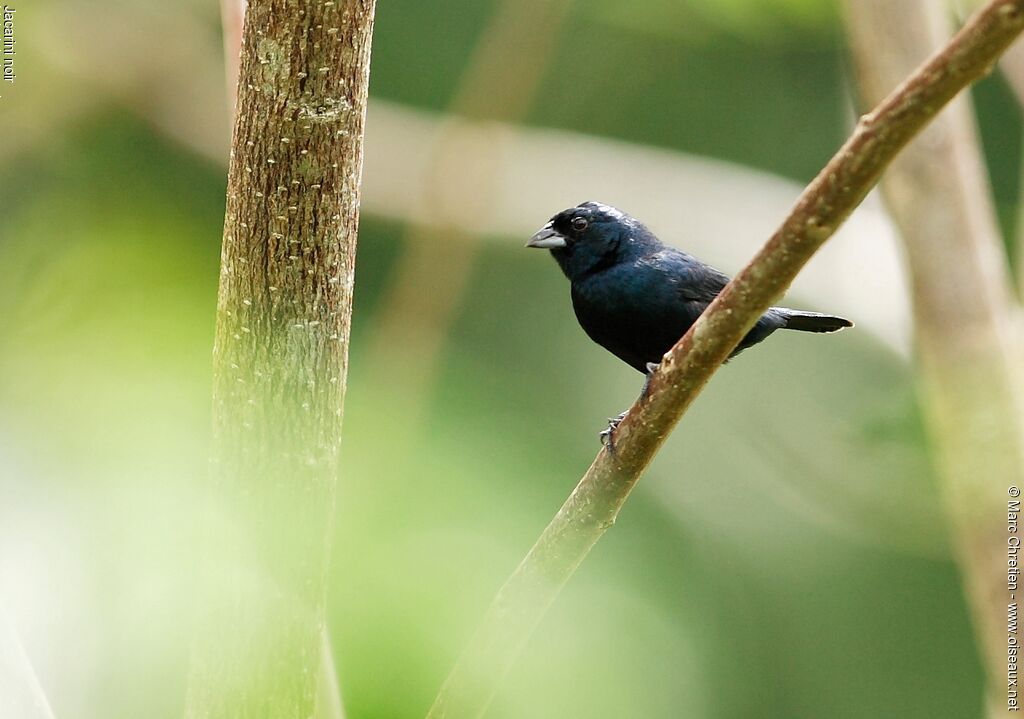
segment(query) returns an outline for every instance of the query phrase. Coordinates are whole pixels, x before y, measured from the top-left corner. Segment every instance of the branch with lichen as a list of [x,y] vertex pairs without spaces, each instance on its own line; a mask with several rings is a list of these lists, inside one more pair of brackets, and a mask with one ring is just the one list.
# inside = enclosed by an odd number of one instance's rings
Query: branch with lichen
[[864,198],[899,151],[960,91],[984,75],[1024,28],[1024,0],[992,0],[976,13],[953,38],[860,121],[852,135],[800,196],[794,208],[756,256],[728,285],[681,340],[665,355],[645,394],[637,400],[615,432],[613,449],[604,448],[525,558],[503,586],[443,686],[427,719],[468,719],[482,716],[507,670],[559,592],[601,536],[612,526],[627,497],[665,439],[712,376],[756,321],[784,292],[805,264]]

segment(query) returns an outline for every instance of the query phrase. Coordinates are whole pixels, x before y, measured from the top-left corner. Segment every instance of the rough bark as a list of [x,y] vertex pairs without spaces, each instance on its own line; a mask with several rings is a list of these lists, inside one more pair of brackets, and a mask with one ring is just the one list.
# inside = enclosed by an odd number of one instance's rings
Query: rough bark
[[314,715],[321,662],[326,567],[334,501],[346,377],[370,45],[374,0],[251,0],[246,15],[229,173],[214,353],[211,513],[206,531],[210,581],[194,650],[186,717],[266,717],[306,719]]
[[953,39],[859,122],[854,133],[802,194],[793,210],[755,258],[734,278],[692,328],[666,355],[650,383],[649,391],[636,402],[616,432],[614,451],[602,450],[584,477],[490,606],[480,626],[442,688],[428,716],[432,719],[482,717],[502,677],[560,590],[596,542],[612,524],[633,487],[659,447],[708,380],[759,317],[784,292],[801,268],[862,200],[891,160],[960,90],[983,75],[1024,28],[1024,0],[993,0],[977,13]]
[[[1006,716],[1007,628],[1007,509],[1008,489],[1024,481],[1024,408],[1020,394],[1020,373],[1012,328],[1015,305],[1008,269],[968,98],[958,98],[893,164],[881,182],[884,196],[902,235],[912,281],[917,358],[920,368],[920,391],[941,476],[959,564],[976,629],[979,648],[989,672],[989,715]],[[875,102],[950,34],[946,8],[928,0],[847,0],[848,28],[863,102]]]

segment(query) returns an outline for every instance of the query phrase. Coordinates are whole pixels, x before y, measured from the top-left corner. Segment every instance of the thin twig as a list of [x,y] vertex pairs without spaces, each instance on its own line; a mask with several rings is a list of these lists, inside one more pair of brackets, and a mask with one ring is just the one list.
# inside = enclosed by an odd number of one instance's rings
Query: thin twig
[[462,719],[482,716],[507,669],[560,590],[596,542],[613,523],[629,493],[663,441],[716,370],[761,315],[784,292],[801,268],[862,200],[897,153],[958,92],[985,73],[1024,27],[1024,0],[994,0],[981,9],[948,44],[859,122],[854,133],[802,194],[790,214],[752,261],[734,278],[691,329],[664,358],[645,395],[638,400],[616,432],[614,451],[602,450],[586,474],[492,603],[480,626],[442,688],[428,718]]

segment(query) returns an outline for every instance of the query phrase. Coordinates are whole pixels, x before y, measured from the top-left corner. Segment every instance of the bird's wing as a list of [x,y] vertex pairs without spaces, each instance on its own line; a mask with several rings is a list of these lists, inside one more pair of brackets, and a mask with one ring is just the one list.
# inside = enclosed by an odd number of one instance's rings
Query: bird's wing
[[661,272],[677,289],[678,296],[689,302],[709,303],[717,296],[730,280],[727,275],[687,254],[672,248],[667,248],[642,259],[643,263]]

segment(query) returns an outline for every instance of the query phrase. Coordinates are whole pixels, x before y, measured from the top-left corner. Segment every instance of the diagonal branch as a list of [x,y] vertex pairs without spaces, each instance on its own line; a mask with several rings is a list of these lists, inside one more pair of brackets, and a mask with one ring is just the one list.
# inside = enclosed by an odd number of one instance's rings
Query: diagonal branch
[[499,682],[557,594],[604,532],[611,526],[633,487],[667,436],[713,374],[756,321],[786,289],[806,262],[860,203],[896,154],[962,89],[985,74],[1000,55],[1024,29],[1024,0],[992,0],[970,19],[963,29],[870,113],[862,117],[853,134],[801,195],[793,210],[756,256],[730,283],[686,335],[668,352],[651,381],[649,391],[637,401],[616,432],[614,452],[603,449],[532,549],[499,592],[435,701],[428,719],[480,717],[485,711]]

